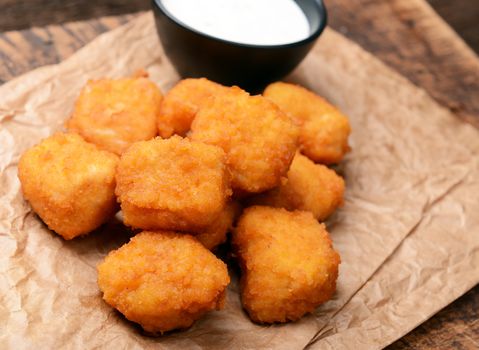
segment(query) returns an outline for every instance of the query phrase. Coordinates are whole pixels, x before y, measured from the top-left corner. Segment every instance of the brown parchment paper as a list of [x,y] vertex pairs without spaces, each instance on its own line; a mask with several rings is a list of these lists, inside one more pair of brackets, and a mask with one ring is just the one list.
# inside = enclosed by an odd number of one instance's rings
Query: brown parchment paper
[[[428,140],[433,140],[437,145],[431,144],[430,153],[425,155],[438,165],[446,155],[438,145],[442,144],[456,149],[463,155],[450,162],[467,164],[467,173],[440,196],[429,200],[423,208],[420,221],[381,267],[357,293],[318,334],[311,348],[324,349],[382,348],[404,335],[426,319],[476,285],[479,280],[479,140],[475,129],[454,119],[448,111],[438,105],[425,93],[356,46],[336,46],[337,51],[335,61],[341,61],[349,55],[354,55],[355,59],[347,63],[353,72],[360,70],[364,85],[375,84],[372,91],[358,87],[358,93],[348,95],[342,88],[349,72],[345,70],[341,73],[328,69],[332,64],[316,67],[319,74],[318,89],[328,86],[324,94],[346,106],[351,105],[355,108],[365,101],[378,105],[385,96],[394,96],[394,104],[390,109],[397,109],[407,120],[408,127],[412,129],[426,128]],[[391,118],[386,122],[391,128],[401,129],[405,121],[399,118]],[[309,72],[300,70],[301,79],[305,79]],[[320,51],[327,49],[324,44]]]
[[[400,78],[348,40],[331,30],[326,31],[313,51],[290,79],[323,94],[349,114],[353,128],[351,140],[353,150],[339,169],[347,179],[346,205],[327,223],[342,258],[337,295],[311,315],[288,325],[260,326],[251,323],[241,309],[235,275],[228,291],[226,309],[211,313],[188,331],[174,333],[158,338],[144,337],[140,330],[102,302],[96,283],[96,264],[105,254],[128,240],[129,235],[118,222],[112,222],[90,236],[67,242],[48,231],[21,196],[16,167],[19,156],[26,149],[62,127],[71,110],[74,99],[87,79],[128,75],[140,68],[146,68],[152,78],[165,92],[179,79],[163,54],[155,32],[151,15],[147,14],[116,30],[103,35],[61,64],[35,70],[0,87],[0,298],[0,348],[37,348],[213,348],[260,348],[295,349],[304,347],[312,340],[332,346],[351,347],[360,339],[365,347],[381,347],[400,336],[450,301],[477,283],[478,222],[473,220],[477,191],[478,133],[469,126],[462,124],[438,106],[423,92]],[[419,298],[431,288],[431,279],[448,288],[433,291],[437,302],[421,303],[407,288],[412,285]],[[417,254],[409,255],[406,242],[413,242]],[[468,273],[467,283],[450,285],[449,280],[461,280]],[[423,230],[430,234],[429,247],[424,246]],[[454,220],[442,219],[456,207]],[[390,318],[391,312],[405,316],[397,319]],[[456,236],[466,237],[461,245]],[[473,267],[464,273],[462,265]],[[354,332],[366,332],[356,338]],[[425,255],[423,250],[436,252]],[[423,226],[433,221],[435,226]]]

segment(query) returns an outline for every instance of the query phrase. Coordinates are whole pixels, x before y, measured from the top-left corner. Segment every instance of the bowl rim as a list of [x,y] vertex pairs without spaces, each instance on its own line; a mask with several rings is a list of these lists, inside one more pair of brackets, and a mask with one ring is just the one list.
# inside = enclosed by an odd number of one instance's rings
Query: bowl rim
[[317,28],[304,39],[290,43],[282,44],[265,45],[240,43],[237,42],[219,38],[200,31],[177,19],[172,13],[168,11],[164,5],[162,0],[151,0],[152,4],[159,9],[166,17],[177,25],[200,36],[214,41],[238,47],[260,49],[276,49],[291,48],[307,44],[316,40],[324,30],[327,25],[328,19],[328,14],[323,0],[314,0],[318,6],[318,10],[320,18],[320,22]]

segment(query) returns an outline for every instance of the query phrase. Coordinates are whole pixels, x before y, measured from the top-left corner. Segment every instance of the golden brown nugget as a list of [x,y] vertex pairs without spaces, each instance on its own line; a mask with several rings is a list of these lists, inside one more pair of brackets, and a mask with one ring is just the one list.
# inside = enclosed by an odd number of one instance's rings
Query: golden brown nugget
[[232,237],[234,250],[239,259],[242,270],[241,283],[243,305],[252,320],[261,323],[267,323],[295,321],[332,297],[335,291],[340,258],[337,252],[333,249],[331,240],[323,224],[319,224],[310,213],[301,211],[289,212],[284,209],[258,206],[254,206],[245,210]]
[[199,240],[207,249],[212,250],[227,240],[227,233],[232,229],[234,221],[239,215],[241,211],[241,206],[235,201],[228,203],[224,210],[221,213],[219,217],[215,220],[213,224],[203,231],[195,235],[195,238]]
[[155,333],[187,328],[208,311],[222,308],[224,304],[225,290],[230,281],[226,265],[190,235],[164,231],[152,232],[145,231],[137,235],[119,249],[111,252],[98,266],[98,285],[103,294],[103,299],[110,305],[118,310],[129,320],[139,323],[146,331]]
[[169,139],[156,138],[152,140],[135,143],[121,157],[117,174],[117,186],[116,191],[122,210],[125,224],[132,227],[146,229],[160,229],[198,232],[212,224],[224,208],[231,193],[229,185],[229,178],[225,164],[225,154],[221,148],[174,136]]
[[238,192],[255,193],[267,190],[279,185],[281,177],[285,176],[297,148],[297,142],[298,130],[289,117],[285,114],[273,103],[261,96],[251,96],[240,88],[232,87],[228,91],[212,98],[199,110],[193,122],[190,135],[191,139],[221,147],[226,153],[228,167],[232,175],[232,188]]
[[205,78],[201,78],[197,79],[189,78],[180,81],[167,93],[162,101],[158,121],[158,125],[159,135],[164,138],[171,137],[174,133],[185,137],[190,128],[191,124],[197,112],[207,101],[210,97],[223,91],[227,88]]
[[79,135],[57,133],[25,152],[20,159],[18,173],[24,196],[30,203],[33,209],[49,228],[68,240],[88,233],[95,229],[114,215],[117,210],[115,194],[115,173],[119,158],[114,154],[100,150],[95,146],[86,142]]
[[252,203],[262,205],[284,208],[288,210],[301,210],[311,212],[316,219],[323,221],[335,211],[338,207],[342,205],[345,188],[345,184],[343,178],[324,165],[314,163],[306,157],[297,153],[294,158],[290,168],[288,172],[287,177],[279,187],[263,194],[261,194],[252,199]]
[[301,152],[314,161],[325,164],[331,164],[340,162],[349,150],[348,139],[350,132],[350,125],[347,117],[342,114],[339,110],[321,97],[306,89],[300,86],[281,82],[276,82],[268,86],[264,91],[263,95],[274,102],[284,111],[291,116],[300,127],[300,134],[299,139]]
[[120,155],[134,142],[151,139],[157,135],[157,120],[162,99],[162,95],[158,87],[151,81],[145,77],[137,77],[133,78],[90,80],[82,90],[75,104],[74,110],[70,120],[66,124],[69,131],[78,133],[87,141],[95,144],[101,148]]

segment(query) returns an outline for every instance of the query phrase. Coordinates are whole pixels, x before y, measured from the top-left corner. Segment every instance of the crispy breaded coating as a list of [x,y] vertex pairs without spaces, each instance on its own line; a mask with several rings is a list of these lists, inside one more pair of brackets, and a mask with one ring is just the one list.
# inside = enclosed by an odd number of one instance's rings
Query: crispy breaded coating
[[164,138],[171,137],[174,133],[185,137],[190,128],[191,124],[198,110],[207,102],[210,97],[223,91],[225,87],[221,85],[204,78],[195,79],[189,78],[180,81],[166,94],[161,104],[158,122],[159,135]]
[[103,299],[110,305],[122,313],[127,319],[139,323],[147,332],[160,333],[172,330],[188,328],[208,311],[222,308],[224,304],[225,290],[230,281],[226,265],[190,235],[164,231],[150,232],[144,231],[131,239],[129,243],[110,253],[98,266],[98,285],[103,294]]
[[314,161],[325,164],[331,164],[340,162],[345,154],[349,151],[348,141],[348,137],[351,131],[348,119],[335,107],[321,97],[306,89],[300,86],[281,82],[277,82],[269,85],[265,90],[263,95],[274,102],[284,111],[293,118],[300,127],[300,134],[299,139],[301,152]]
[[245,210],[232,236],[233,248],[239,259],[242,270],[241,283],[243,305],[252,320],[261,323],[267,323],[295,321],[332,297],[335,291],[340,258],[337,252],[333,249],[331,240],[323,224],[319,224],[310,213],[301,211],[289,212],[284,209],[259,206],[254,206]]
[[270,189],[278,185],[282,176],[285,176],[297,147],[298,129],[287,116],[273,103],[261,96],[251,96],[240,88],[232,87],[210,99],[198,112],[193,122],[190,135],[191,139],[219,146],[227,153],[227,163],[232,175],[232,189],[240,192],[257,193]]
[[225,154],[221,148],[174,136],[169,139],[158,138],[133,144],[121,157],[117,174],[117,184],[116,193],[121,204],[125,224],[132,227],[146,229],[158,229],[188,231],[197,232],[211,225],[224,208],[231,193],[229,185],[229,178],[225,164]]
[[195,236],[207,249],[212,250],[218,246],[226,241],[227,237],[227,233],[232,229],[234,221],[239,215],[241,211],[241,206],[237,202],[233,201],[228,203],[217,219],[207,228],[203,231],[195,235]]
[[30,203],[33,209],[49,228],[68,240],[88,233],[95,229],[114,215],[117,210],[115,194],[115,173],[119,158],[114,154],[100,150],[95,146],[86,142],[79,135],[57,133],[25,152],[20,159],[18,173],[24,196]]
[[157,135],[157,120],[162,99],[161,91],[154,83],[145,77],[137,77],[133,78],[90,80],[82,90],[76,102],[72,116],[66,125],[69,131],[78,133],[87,141],[95,144],[101,148],[120,155],[134,142],[151,139]]
[[252,199],[251,203],[276,207],[280,207],[290,210],[301,210],[311,212],[316,219],[323,221],[337,209],[343,202],[343,197],[345,188],[345,184],[343,178],[324,165],[314,163],[306,157],[297,153],[294,158],[290,168],[288,172],[287,177],[279,187],[259,195]]

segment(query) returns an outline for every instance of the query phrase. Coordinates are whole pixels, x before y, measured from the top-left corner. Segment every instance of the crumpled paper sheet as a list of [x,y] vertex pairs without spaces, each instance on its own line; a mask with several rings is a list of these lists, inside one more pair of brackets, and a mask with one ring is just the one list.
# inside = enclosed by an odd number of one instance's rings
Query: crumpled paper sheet
[[[117,222],[112,222],[87,237],[66,242],[49,231],[32,211],[21,195],[16,166],[20,155],[29,147],[62,127],[72,108],[74,99],[88,78],[127,76],[139,68],[145,68],[165,92],[177,81],[178,77],[163,53],[157,39],[151,14],[146,14],[118,29],[103,35],[61,64],[35,70],[0,87],[0,315],[0,347],[20,349],[37,348],[189,348],[257,348],[298,349],[315,340],[312,346],[351,347],[360,339],[365,347],[382,347],[405,333],[434,312],[477,283],[478,222],[473,218],[477,195],[478,132],[456,120],[421,91],[399,77],[357,46],[331,30],[326,31],[310,55],[289,79],[314,90],[327,97],[350,116],[353,129],[351,140],[353,150],[339,168],[347,181],[346,204],[327,222],[335,245],[342,257],[337,292],[334,299],[298,322],[284,325],[262,326],[251,323],[240,307],[236,275],[228,291],[226,308],[220,312],[212,312],[186,332],[177,332],[158,338],[145,337],[137,326],[127,321],[103,302],[96,283],[96,264],[105,254],[128,240],[130,234]],[[437,302],[425,303],[419,299],[431,289],[431,280],[443,286],[432,290]],[[448,280],[453,279],[467,282],[451,285]],[[471,266],[465,274],[459,266]],[[424,243],[424,230],[430,237]],[[390,312],[400,316],[391,319]]]
[[[312,348],[323,349],[335,349],[382,348],[404,335],[477,284],[479,280],[479,141],[477,130],[453,117],[450,112],[441,107],[424,92],[390,69],[357,46],[351,45],[336,45],[335,58],[328,58],[328,66],[317,65],[318,81],[309,83],[329,98],[340,102],[344,110],[352,115],[357,115],[358,109],[365,101],[374,106],[384,104],[384,96],[393,97],[380,113],[383,117],[382,126],[392,129],[391,137],[397,150],[401,145],[394,139],[399,137],[405,140],[400,130],[407,127],[413,137],[402,147],[415,147],[414,142],[427,143],[428,152],[421,154],[416,150],[413,155],[428,158],[421,160],[430,173],[427,181],[432,180],[439,167],[451,167],[465,165],[463,176],[456,177],[450,172],[452,186],[442,187],[446,190],[439,197],[430,197],[423,207],[420,220],[382,266],[357,293],[316,336]],[[355,93],[349,93],[355,89],[343,89],[345,82],[352,82],[348,75],[352,72],[363,80],[363,85],[372,87],[364,90],[359,83]],[[331,60],[342,61],[349,56],[355,56],[354,60],[347,63],[350,69],[341,71],[329,69],[333,64]],[[299,70],[297,80],[308,79],[307,68]],[[326,44],[314,49],[320,51],[327,50]],[[396,112],[404,116],[394,119]],[[354,128],[356,134],[361,126]]]

